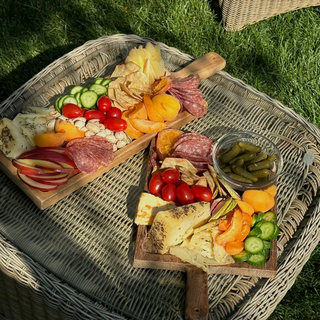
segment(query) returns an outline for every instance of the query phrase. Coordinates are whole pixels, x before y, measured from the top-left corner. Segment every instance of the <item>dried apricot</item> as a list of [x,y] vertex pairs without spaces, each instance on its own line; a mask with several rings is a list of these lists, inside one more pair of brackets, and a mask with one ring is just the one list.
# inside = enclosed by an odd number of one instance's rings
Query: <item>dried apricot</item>
[[177,138],[184,134],[184,132],[180,130],[176,129],[164,129],[158,133],[156,144],[157,153],[158,153],[160,157],[164,158],[172,151],[172,147]]

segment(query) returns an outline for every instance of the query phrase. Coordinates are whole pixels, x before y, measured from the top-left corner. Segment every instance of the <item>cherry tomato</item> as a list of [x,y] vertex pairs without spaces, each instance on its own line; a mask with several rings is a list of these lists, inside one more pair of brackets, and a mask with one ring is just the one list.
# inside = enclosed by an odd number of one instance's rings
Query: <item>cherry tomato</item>
[[164,185],[161,192],[162,198],[163,200],[168,201],[174,201],[176,197],[176,187],[173,183],[169,183]]
[[154,174],[150,180],[149,185],[149,189],[150,193],[154,194],[155,195],[161,192],[162,189],[164,185],[164,183],[162,179],[162,173],[160,172],[158,172]]
[[83,115],[83,111],[80,107],[75,104],[71,103],[68,103],[64,105],[62,109],[62,113],[65,117],[70,118],[75,118],[80,117]]
[[98,110],[87,110],[84,114],[85,119],[88,121],[94,119],[99,119],[99,122],[102,123],[103,123],[106,118],[105,114],[102,111]]
[[209,188],[203,186],[197,185],[191,187],[192,194],[193,194],[196,201],[203,201],[210,202],[212,199],[213,194]]
[[180,185],[183,185],[181,184],[187,185],[187,183],[181,180],[179,180],[174,183],[177,189]]
[[113,107],[112,106],[106,114],[106,117],[109,118],[121,118],[122,114],[122,112],[119,108]]
[[179,179],[180,175],[180,174],[179,170],[173,168],[169,168],[162,172],[162,178],[165,183],[174,183]]
[[176,195],[180,203],[183,205],[194,203],[194,196],[190,188],[187,184],[181,184],[176,190]]
[[123,131],[127,128],[127,123],[124,119],[116,118],[108,118],[104,120],[104,124],[106,128],[114,132],[118,132]]
[[111,100],[106,96],[101,96],[98,100],[97,102],[97,106],[100,111],[105,112],[109,111],[112,105]]

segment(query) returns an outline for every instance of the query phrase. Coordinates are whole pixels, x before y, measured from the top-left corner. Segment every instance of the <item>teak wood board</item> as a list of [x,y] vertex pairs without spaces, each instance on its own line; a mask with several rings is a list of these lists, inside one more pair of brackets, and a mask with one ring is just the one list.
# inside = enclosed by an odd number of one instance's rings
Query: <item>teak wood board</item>
[[[59,186],[56,190],[45,192],[29,187],[20,180],[17,174],[17,168],[14,167],[9,159],[0,151],[0,169],[25,193],[40,209],[44,209],[60,200],[93,180],[109,170],[123,162],[147,147],[151,140],[155,137],[157,133],[149,133],[151,134],[146,134],[140,138],[133,141],[124,147],[115,152],[115,156],[113,161],[107,167],[101,166],[99,168],[95,173],[89,174],[79,173],[71,176],[67,184]],[[172,121],[167,121],[167,128],[179,128],[196,118],[196,117],[185,111],[181,113]]]

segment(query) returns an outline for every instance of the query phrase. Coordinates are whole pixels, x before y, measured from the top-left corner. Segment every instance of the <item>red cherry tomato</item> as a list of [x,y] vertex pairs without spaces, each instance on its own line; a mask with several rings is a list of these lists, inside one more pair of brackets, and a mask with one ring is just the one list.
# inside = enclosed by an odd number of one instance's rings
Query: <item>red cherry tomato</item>
[[105,118],[104,124],[106,128],[114,132],[118,132],[123,131],[127,128],[127,123],[124,119],[116,118],[107,118],[106,120]]
[[150,180],[149,185],[149,189],[150,193],[154,194],[155,195],[161,192],[162,189],[164,185],[164,183],[162,179],[161,172],[158,172],[154,174]]
[[162,198],[163,200],[168,201],[174,201],[176,197],[176,186],[174,184],[170,183],[164,185],[161,192]]
[[196,201],[203,201],[210,202],[212,199],[213,194],[209,188],[203,186],[197,185],[191,187],[192,194],[193,194]]
[[181,180],[179,180],[174,183],[177,189],[180,185],[183,185],[181,184],[187,185],[187,183]]
[[119,108],[113,107],[112,106],[106,114],[106,117],[109,118],[121,118],[122,114],[122,112]]
[[190,188],[187,184],[181,184],[176,190],[176,195],[180,203],[183,205],[194,203],[194,196]]
[[102,111],[98,110],[87,110],[84,114],[85,119],[88,121],[94,119],[99,119],[99,122],[102,123],[103,123],[106,118],[105,114]]
[[68,103],[64,105],[62,109],[62,113],[65,117],[70,118],[75,118],[80,117],[83,115],[83,111],[80,107],[75,104],[71,103]]
[[169,168],[162,172],[162,178],[165,183],[174,183],[179,180],[180,174],[179,170],[173,168]]
[[111,100],[106,96],[101,96],[98,100],[97,102],[97,106],[100,111],[105,112],[109,111],[112,105]]

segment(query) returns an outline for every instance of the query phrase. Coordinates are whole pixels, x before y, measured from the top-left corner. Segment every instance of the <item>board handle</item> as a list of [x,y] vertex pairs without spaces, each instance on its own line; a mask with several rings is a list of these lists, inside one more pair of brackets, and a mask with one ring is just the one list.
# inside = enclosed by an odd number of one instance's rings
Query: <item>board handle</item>
[[187,280],[186,298],[185,307],[185,320],[207,320],[209,313],[208,290],[208,277],[207,273],[202,270],[198,268],[186,266]]
[[172,78],[176,78],[178,77],[183,78],[188,76],[191,74],[199,74],[200,80],[205,79],[216,73],[220,71],[225,67],[226,63],[225,59],[218,54],[214,52],[210,52],[197,59],[182,69],[176,72],[172,72],[170,76]]

